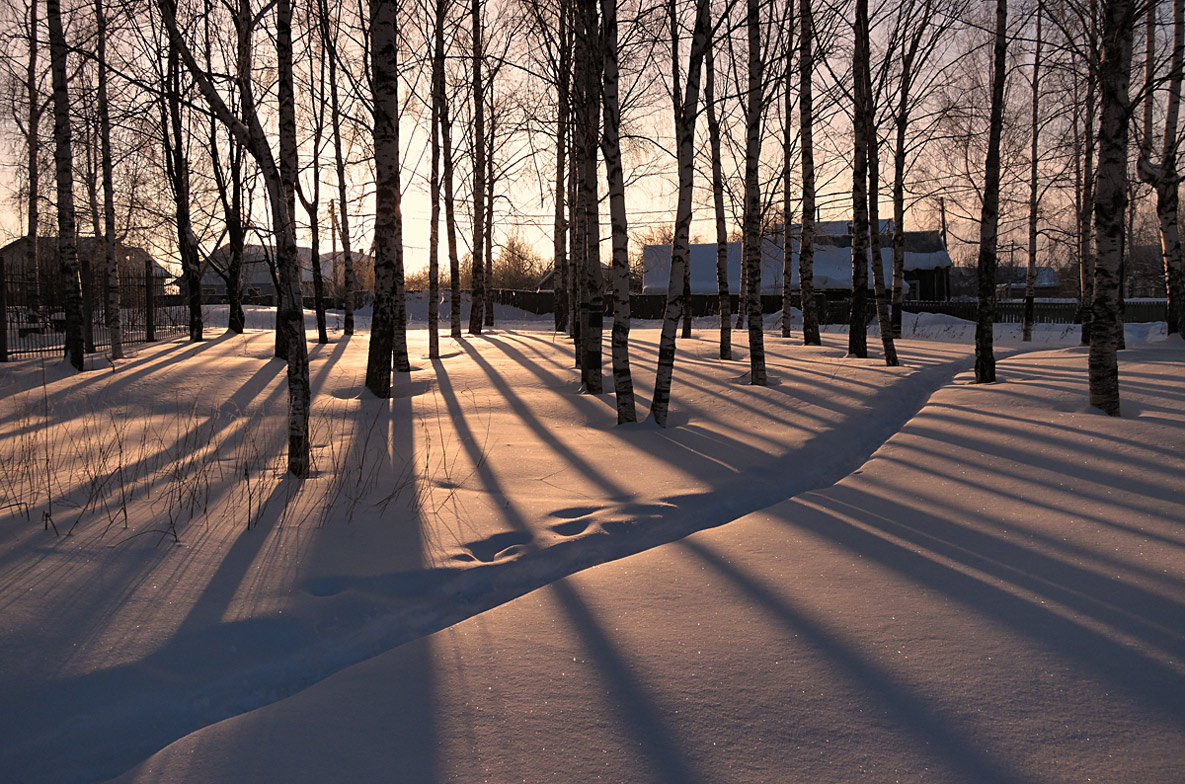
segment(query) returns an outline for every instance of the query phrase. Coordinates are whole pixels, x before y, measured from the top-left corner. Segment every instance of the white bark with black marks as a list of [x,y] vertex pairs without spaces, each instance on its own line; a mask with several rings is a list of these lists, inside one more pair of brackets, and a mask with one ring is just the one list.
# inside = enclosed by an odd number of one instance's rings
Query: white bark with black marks
[[26,263],[32,286],[30,309],[35,312],[41,307],[41,262],[39,255],[40,185],[39,129],[43,108],[38,82],[40,71],[38,65],[38,18],[39,0],[29,0],[28,57],[25,88],[27,104],[27,166],[28,188],[27,209],[28,213]]
[[1117,350],[1122,326],[1118,318],[1120,274],[1124,237],[1124,217],[1127,204],[1127,169],[1128,127],[1132,111],[1129,89],[1136,12],[1132,0],[1107,0],[1104,5],[1102,55],[1099,74],[1100,100],[1099,157],[1094,207],[1096,234],[1096,248],[1089,359],[1089,404],[1112,416],[1120,415],[1120,394]]
[[862,77],[869,57],[869,26],[867,0],[857,0],[854,27],[855,38],[852,77],[854,104],[853,135],[854,139],[852,200],[853,204],[851,241],[852,267],[852,290],[849,326],[848,355],[859,358],[867,358],[867,335],[866,326],[867,308],[868,232],[867,159],[869,143],[867,136],[870,125],[866,118],[867,102],[864,96],[867,89],[866,80]]
[[672,56],[675,77],[672,91],[678,162],[678,199],[666,306],[660,340],[656,377],[650,415],[659,426],[666,427],[668,418],[678,323],[684,306],[682,287],[683,276],[689,257],[689,240],[694,179],[694,134],[698,107],[701,72],[711,30],[708,0],[697,0],[685,91],[680,95],[678,75],[679,47],[674,0],[669,5],[671,30]]
[[96,62],[98,73],[98,116],[100,136],[100,152],[103,192],[103,245],[106,275],[105,308],[105,322],[107,327],[112,359],[123,359],[119,270],[115,247],[115,220],[113,162],[108,96],[108,72],[106,55],[107,37],[107,22],[102,0],[95,0],[96,24]]
[[372,57],[373,137],[375,164],[375,199],[374,264],[375,286],[371,336],[366,373],[366,386],[376,396],[385,398],[390,396],[392,362],[396,355],[396,331],[398,327],[397,300],[400,293],[398,285],[402,248],[400,212],[399,140],[398,131],[397,3],[393,0],[372,0],[370,15],[370,36]]
[[251,79],[251,12],[246,0],[239,0],[235,19],[239,60],[237,78],[244,116],[238,118],[226,105],[206,73],[198,65],[179,32],[173,0],[157,0],[168,32],[170,48],[176,50],[198,87],[209,108],[255,159],[263,178],[272,214],[272,226],[277,248],[281,307],[288,315],[287,328],[293,337],[287,359],[288,413],[288,471],[299,478],[307,477],[310,468],[309,419],[310,392],[307,350],[303,336],[303,314],[293,305],[299,301],[299,268],[293,216],[287,210],[279,170],[260,119]]
[[761,221],[761,198],[758,171],[761,147],[762,81],[763,65],[761,51],[761,37],[759,13],[759,0],[747,0],[746,22],[748,42],[748,83],[746,100],[745,210],[744,227],[743,260],[747,273],[745,293],[748,304],[747,320],[750,355],[750,385],[765,386],[767,382],[763,337],[762,310],[760,297],[762,244]]
[[[800,80],[799,92],[801,163],[802,171],[802,202],[799,244],[799,268],[800,298],[803,317],[803,345],[821,345],[819,318],[813,283],[813,250],[815,229],[816,193],[813,134],[814,119],[813,100],[813,78],[814,66],[813,43],[814,33],[811,0],[800,0],[800,34],[799,38]],[[789,263],[790,252],[787,248],[785,263]]]
[[352,252],[349,218],[348,191],[342,130],[342,109],[339,96],[337,70],[338,56],[336,42],[330,20],[327,0],[319,0],[321,12],[321,33],[329,64],[329,88],[331,132],[334,150],[334,161],[338,190],[338,219],[337,229],[342,245],[343,333],[348,336],[354,334],[355,293],[357,285]]
[[568,117],[570,71],[569,22],[570,4],[562,1],[558,7],[557,60],[556,167],[554,193],[553,264],[554,325],[556,332],[566,332],[569,324],[569,279],[570,275],[567,248],[568,223],[566,215]]
[[784,121],[782,145],[783,159],[782,177],[783,191],[783,226],[784,256],[782,290],[782,305],[781,336],[789,339],[792,335],[792,275],[793,271],[791,260],[793,225],[794,221],[792,181],[793,177],[793,161],[792,156],[794,140],[792,119],[793,115],[793,97],[792,82],[794,47],[793,3],[790,3],[787,13],[784,88]]
[[485,105],[483,90],[483,36],[480,0],[473,0],[471,8],[472,30],[471,74],[473,119],[473,187],[471,269],[471,308],[468,331],[472,335],[481,335],[483,327],[486,298],[486,285],[483,261],[483,251],[486,178]]
[[985,175],[980,224],[980,243],[978,259],[978,294],[975,361],[975,383],[990,383],[996,381],[996,375],[993,339],[1001,167],[1000,149],[1003,120],[1003,111],[1007,42],[1007,0],[997,0],[995,31],[993,45],[993,63],[988,145],[985,164]]
[[1037,227],[1039,202],[1038,175],[1039,110],[1040,106],[1040,73],[1042,41],[1042,4],[1039,0],[1037,7],[1036,33],[1034,58],[1031,82],[1031,127],[1029,184],[1028,252],[1022,333],[1022,340],[1029,343],[1032,339],[1033,325],[1035,318],[1035,294],[1037,247],[1038,231]]
[[[1168,308],[1168,334],[1185,334],[1185,255],[1182,250],[1179,216],[1179,193],[1181,178],[1178,169],[1178,129],[1185,55],[1185,0],[1173,0],[1173,46],[1171,51],[1164,131],[1160,160],[1157,165],[1151,162],[1152,116],[1151,84],[1153,80],[1151,51],[1147,57],[1149,65],[1145,89],[1148,94],[1145,99],[1144,140],[1137,169],[1142,180],[1155,188]],[[1154,41],[1154,35],[1150,31],[1148,41]]]
[[54,156],[58,203],[58,246],[61,275],[64,284],[65,350],[67,360],[78,372],[84,369],[84,352],[82,295],[77,251],[73,186],[73,162],[67,68],[68,49],[63,30],[59,0],[46,0],[46,13],[50,45],[50,58],[52,78],[55,151]]
[[607,172],[612,230],[613,322],[611,339],[614,386],[619,424],[637,421],[629,359],[630,303],[629,288],[628,231],[624,176],[621,157],[619,133],[620,125],[617,0],[601,0],[603,23],[603,104],[604,124],[601,144]]
[[731,360],[731,299],[728,280],[728,244],[724,197],[724,183],[721,153],[721,137],[716,105],[715,86],[714,42],[710,36],[705,57],[704,97],[710,144],[714,221],[716,236],[716,269],[720,320],[719,357],[724,360]]

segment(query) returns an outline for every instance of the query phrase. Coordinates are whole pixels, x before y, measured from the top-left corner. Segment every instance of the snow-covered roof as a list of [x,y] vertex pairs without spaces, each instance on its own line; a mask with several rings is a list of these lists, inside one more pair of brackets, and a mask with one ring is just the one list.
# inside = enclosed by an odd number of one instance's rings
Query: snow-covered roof
[[[822,235],[814,244],[814,287],[818,290],[850,289],[852,284],[852,269],[850,235]],[[938,269],[952,266],[951,259],[937,238],[937,232],[907,232],[906,270]],[[718,292],[716,265],[717,244],[713,243],[692,244],[690,253],[691,293],[696,294],[709,294]],[[669,283],[671,246],[665,245],[647,245],[643,250],[643,292],[648,293],[666,293]],[[781,293],[784,253],[781,243],[765,237],[763,241],[761,273],[761,288],[763,293]],[[730,292],[739,292],[742,243],[728,243],[728,279]],[[791,288],[799,288],[797,242],[792,245],[791,264]],[[887,281],[892,278],[892,251],[886,242],[881,253]],[[869,274],[869,287],[872,287],[871,264]]]
[[[269,264],[274,257],[274,247],[249,243],[244,248],[243,280],[248,286],[273,285]],[[312,282],[311,249],[300,245],[297,250],[301,268],[301,281],[307,283]],[[230,256],[229,246],[223,245],[210,254],[210,259],[220,267],[224,267]],[[332,275],[333,253],[320,253],[320,262],[323,275],[328,278]],[[209,285],[221,283],[221,277],[215,272],[207,267],[203,275],[203,281]],[[354,258],[358,259],[361,254],[353,253]]]

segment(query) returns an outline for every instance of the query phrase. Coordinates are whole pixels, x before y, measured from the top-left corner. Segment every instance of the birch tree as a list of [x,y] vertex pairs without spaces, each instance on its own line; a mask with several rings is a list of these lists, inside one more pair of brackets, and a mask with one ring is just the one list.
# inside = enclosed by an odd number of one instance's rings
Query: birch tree
[[375,205],[374,250],[375,286],[371,336],[366,373],[366,387],[379,398],[390,396],[392,360],[396,359],[398,322],[397,301],[402,294],[398,286],[402,271],[402,225],[400,211],[400,168],[399,135],[397,11],[395,0],[372,0],[370,8],[371,77],[375,171]]
[[[1148,51],[1149,72],[1145,88],[1146,108],[1143,125],[1143,138],[1137,170],[1140,178],[1155,189],[1157,214],[1164,266],[1168,307],[1168,333],[1185,334],[1185,255],[1182,251],[1179,216],[1179,193],[1181,180],[1177,160],[1180,141],[1178,131],[1185,53],[1185,0],[1173,0],[1172,8],[1173,24],[1168,91],[1160,160],[1154,165],[1151,154],[1153,134],[1151,109],[1153,76],[1152,72],[1154,33],[1150,33]],[[1153,30],[1152,24],[1153,10],[1149,9],[1149,30]]]
[[763,386],[767,384],[763,339],[762,310],[760,298],[762,241],[761,224],[761,198],[758,177],[758,170],[761,146],[762,74],[761,38],[758,0],[747,0],[746,24],[748,43],[748,88],[746,98],[746,131],[744,244],[743,253],[747,276],[745,295],[748,301],[748,332],[750,355],[750,385]]
[[569,228],[566,218],[566,204],[567,176],[565,164],[568,158],[569,116],[571,65],[571,4],[565,0],[558,2],[558,29],[556,37],[557,61],[556,76],[557,92],[556,133],[556,165],[554,195],[553,266],[554,264],[555,329],[558,333],[568,330],[570,315],[569,291],[571,274],[567,251],[567,235]]
[[714,34],[709,21],[709,0],[697,0],[685,89],[680,91],[679,68],[679,43],[676,8],[676,0],[669,0],[673,70],[672,97],[676,135],[679,189],[666,305],[660,340],[654,392],[650,415],[658,426],[665,427],[667,423],[676,346],[676,333],[683,306],[683,277],[689,258],[689,243],[694,177],[694,136],[698,107],[700,77],[709,37]]
[[731,360],[731,300],[728,277],[728,240],[725,214],[724,183],[721,155],[721,135],[716,103],[715,88],[714,35],[708,39],[705,56],[704,99],[709,136],[712,178],[714,221],[716,236],[716,269],[720,320],[719,357],[724,360]]
[[962,0],[947,4],[940,0],[924,0],[920,3],[903,2],[899,4],[890,40],[901,40],[901,51],[893,123],[894,134],[892,195],[893,209],[892,251],[893,255],[892,296],[892,320],[894,337],[901,337],[902,307],[904,292],[905,224],[905,182],[908,165],[907,152],[910,140],[909,133],[915,107],[927,91],[927,77],[932,78],[932,73],[925,70],[927,65],[941,56],[939,41],[959,17],[963,7]]
[[[338,68],[339,56],[336,38],[336,23],[332,25],[327,0],[318,0],[319,6],[320,32],[328,64],[329,74],[330,126],[338,193],[337,223],[342,249],[343,283],[343,333],[348,336],[353,335],[355,327],[355,295],[357,284],[353,259],[349,212],[348,191],[342,123],[343,109],[339,94],[338,79]],[[336,20],[340,22],[340,13]]]
[[324,282],[320,263],[322,158],[328,102],[326,98],[327,81],[327,57],[323,43],[318,33],[320,28],[320,9],[308,8],[301,16],[305,23],[306,60],[308,64],[308,82],[306,86],[309,116],[311,125],[310,156],[311,185],[306,189],[297,176],[295,182],[297,194],[309,220],[310,261],[314,296],[314,306],[319,344],[328,343],[326,319]]
[[462,337],[460,278],[460,266],[455,213],[456,205],[455,197],[454,154],[452,139],[452,124],[449,101],[447,95],[442,94],[439,107],[440,117],[441,141],[443,156],[443,184],[445,207],[445,220],[450,269],[450,334],[455,340]]
[[1022,340],[1027,343],[1032,340],[1033,325],[1035,317],[1035,294],[1039,196],[1038,185],[1038,163],[1040,88],[1040,76],[1042,45],[1042,3],[1038,0],[1037,9],[1035,46],[1031,82],[1031,127],[1029,187],[1028,251],[1022,334]]
[[174,0],[156,0],[167,29],[171,50],[175,50],[194,80],[208,107],[251,154],[258,166],[266,187],[277,251],[276,255],[279,272],[281,311],[285,316],[278,327],[289,332],[289,348],[287,356],[288,416],[288,471],[300,479],[306,477],[309,470],[309,414],[310,394],[307,349],[304,339],[303,318],[299,308],[299,270],[293,217],[288,210],[279,170],[261,121],[252,83],[252,34],[256,19],[247,0],[240,0],[234,10],[237,58],[235,77],[239,93],[242,115],[238,116],[226,105],[210,78],[195,60],[179,29]]
[[604,125],[601,145],[607,170],[612,228],[613,317],[612,338],[612,357],[618,424],[637,421],[629,359],[630,306],[629,289],[628,228],[625,194],[625,184],[619,136],[621,120],[619,88],[617,0],[600,0],[603,23],[603,102]]
[[44,102],[40,88],[41,71],[38,66],[38,55],[40,47],[38,40],[38,12],[40,0],[29,0],[28,32],[27,36],[28,52],[25,87],[27,105],[26,126],[28,194],[27,199],[27,229],[26,267],[31,278],[33,288],[30,306],[35,313],[40,307],[41,266],[39,255],[40,195],[40,136],[39,129],[44,108]]
[[58,205],[58,248],[62,278],[64,286],[65,352],[67,361],[79,372],[84,369],[84,355],[82,294],[77,253],[73,185],[73,158],[67,68],[68,47],[63,30],[59,0],[46,0],[46,16],[49,35],[52,80],[55,151],[54,155]]
[[435,0],[434,5],[431,83],[430,120],[430,176],[429,181],[430,197],[429,264],[429,307],[428,318],[429,358],[435,360],[440,358],[438,301],[439,295],[439,260],[441,205],[440,159],[441,155],[440,141],[441,105],[444,100],[444,80],[445,76],[444,27],[446,20],[446,0]]
[[473,120],[473,162],[471,272],[471,308],[469,324],[469,333],[476,336],[482,334],[484,310],[486,303],[486,286],[483,263],[484,218],[485,210],[484,204],[486,183],[485,102],[483,91],[482,59],[483,37],[480,0],[472,0],[471,8],[472,30],[472,64],[471,68]]
[[107,22],[102,0],[95,1],[96,28],[96,52],[98,103],[97,107],[100,138],[100,154],[102,174],[104,223],[103,230],[103,245],[106,275],[105,280],[105,317],[112,359],[123,359],[119,266],[115,250],[115,220],[113,158],[111,139],[111,125],[108,101]]
[[[799,238],[799,269],[800,297],[803,316],[803,345],[821,345],[819,318],[813,283],[813,256],[816,210],[816,193],[813,134],[814,118],[813,87],[814,57],[813,49],[814,35],[813,13],[811,0],[800,0],[799,69],[800,84],[799,89],[800,133],[802,184],[802,202]],[[789,263],[789,248],[785,261]]]
[[600,136],[601,78],[600,28],[597,13],[597,0],[582,0],[578,5],[576,33],[576,56],[584,61],[582,72],[584,84],[576,104],[576,129],[575,138],[577,146],[579,208],[582,213],[582,228],[584,272],[582,303],[588,303],[582,313],[587,315],[581,326],[581,369],[584,391],[595,396],[603,391],[602,366],[603,283],[600,256],[597,149]]
[[166,174],[173,194],[178,254],[181,260],[183,289],[188,309],[189,339],[194,342],[203,340],[203,319],[200,294],[200,266],[197,241],[192,228],[192,197],[190,185],[190,167],[186,149],[186,138],[184,133],[181,58],[178,49],[169,46],[164,81],[161,129],[166,165]]
[[1131,118],[1129,88],[1136,9],[1132,0],[1105,0],[1103,7],[1102,54],[1099,67],[1100,105],[1099,157],[1094,208],[1097,256],[1095,260],[1089,360],[1089,404],[1112,416],[1120,415],[1120,397],[1117,349],[1122,326],[1118,318],[1119,278],[1124,236],[1124,217],[1127,204],[1127,170],[1128,124]]
[[867,0],[856,0],[852,76],[854,104],[853,129],[853,187],[852,192],[853,208],[851,241],[852,261],[852,291],[849,327],[848,355],[860,358],[867,358],[866,318],[867,312],[868,235],[868,150],[870,142],[868,135],[871,124],[866,116],[868,111],[867,82],[862,76],[868,67],[869,51],[869,25]]
[[1007,42],[1007,0],[997,0],[995,32],[993,42],[993,64],[988,146],[985,164],[985,173],[981,212],[978,263],[978,292],[975,364],[975,383],[990,383],[996,380],[993,334],[999,210],[1001,133],[1002,129]]
[[869,244],[874,287],[874,297],[883,352],[886,365],[891,366],[899,365],[895,348],[889,298],[887,294],[882,253],[882,245],[879,212],[879,140],[876,128],[874,107],[872,102],[873,90],[869,57],[865,56],[862,60],[864,88],[860,96],[865,102],[863,116],[866,126],[868,190],[868,214]]
[[794,218],[793,209],[793,159],[794,137],[792,121],[794,107],[792,81],[794,48],[793,43],[793,1],[787,4],[787,39],[785,49],[785,67],[783,96],[784,102],[784,117],[782,147],[783,158],[782,175],[783,207],[783,266],[781,336],[788,339],[792,336],[791,310],[792,306],[792,240]]

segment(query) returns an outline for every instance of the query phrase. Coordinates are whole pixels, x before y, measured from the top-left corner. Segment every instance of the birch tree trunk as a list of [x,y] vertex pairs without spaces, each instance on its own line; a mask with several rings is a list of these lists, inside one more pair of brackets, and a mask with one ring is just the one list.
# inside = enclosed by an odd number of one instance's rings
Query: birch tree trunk
[[[297,193],[309,219],[311,273],[314,293],[314,307],[319,343],[324,344],[328,343],[325,307],[324,284],[320,260],[320,224],[319,220],[321,181],[321,159],[325,109],[327,105],[325,98],[326,82],[326,58],[324,46],[319,47],[320,51],[315,53],[311,34],[307,50],[310,61],[315,58],[318,73],[314,74],[311,62],[309,86],[310,110],[313,126],[311,132],[311,160],[312,180],[311,197],[306,197],[297,180]],[[308,17],[310,32],[312,29],[311,11]]]
[[781,337],[792,338],[792,257],[793,211],[792,188],[793,163],[792,159],[793,131],[792,122],[793,108],[792,72],[794,51],[793,42],[794,29],[793,20],[793,4],[791,1],[787,10],[785,70],[784,83],[784,124],[782,144],[783,160],[782,178],[783,184],[783,211],[784,259],[783,268]]
[[103,208],[104,218],[103,234],[106,275],[106,291],[105,314],[112,359],[123,359],[119,270],[115,247],[115,222],[113,168],[113,156],[111,147],[106,50],[107,38],[107,22],[103,7],[103,0],[96,0],[95,5],[97,35],[96,50],[98,77],[98,107],[100,139],[100,152],[104,198]]
[[[228,330],[235,334],[243,334],[245,327],[245,314],[242,301],[242,275],[246,230],[243,220],[243,179],[244,147],[236,141],[233,133],[228,136],[228,152],[224,169],[220,149],[223,143],[219,133],[220,120],[212,114],[209,119],[208,143],[212,172],[221,208],[228,252],[223,270],[217,270],[225,282],[228,301]],[[203,20],[206,73],[212,73],[213,37],[208,13]]]
[[761,35],[759,17],[759,0],[747,0],[748,82],[746,101],[746,137],[744,263],[747,270],[746,295],[748,302],[748,332],[750,355],[750,385],[762,386],[767,384],[763,336],[762,311],[760,298],[762,245],[761,226],[761,200],[758,172],[761,143],[762,77]]
[[[1152,98],[1146,98],[1143,136],[1146,141],[1142,148],[1138,169],[1141,179],[1155,188],[1168,306],[1168,334],[1185,334],[1185,255],[1182,251],[1179,217],[1179,191],[1181,179],[1178,170],[1178,131],[1185,53],[1185,0],[1173,0],[1173,38],[1161,158],[1158,166],[1151,163],[1152,124],[1151,120]],[[1153,75],[1150,65],[1145,91],[1150,91]],[[1153,31],[1148,38],[1150,44],[1154,39]],[[1151,65],[1153,59],[1149,51],[1148,60]]]
[[613,321],[611,342],[614,386],[619,424],[637,421],[629,359],[630,306],[628,244],[628,230],[624,180],[619,139],[620,117],[619,93],[617,0],[600,0],[603,23],[603,100],[604,130],[601,144],[606,165],[612,227]]
[[39,131],[42,112],[42,102],[38,87],[40,72],[38,65],[38,18],[39,0],[29,0],[28,58],[25,89],[28,104],[27,123],[28,223],[26,261],[28,273],[31,277],[32,289],[30,309],[35,313],[41,308],[41,267],[39,255],[40,186]]
[[[569,150],[568,185],[570,258],[571,264],[570,298],[572,303],[571,336],[573,341],[574,367],[581,368],[583,361],[582,334],[588,315],[587,311],[588,305],[584,290],[585,279],[584,260],[586,249],[584,238],[585,217],[580,201],[580,193],[578,185],[579,157],[576,139],[578,128],[576,120],[575,104],[581,100],[580,96],[584,88],[583,70],[584,66],[583,59],[575,54],[575,34],[573,30],[573,110],[571,114],[573,132]],[[578,23],[574,9],[573,18],[573,29]]]
[[77,249],[73,189],[73,162],[67,70],[67,55],[68,49],[63,30],[59,0],[46,0],[46,15],[49,35],[52,81],[55,148],[55,165],[58,205],[58,247],[62,280],[65,288],[63,301],[65,320],[65,353],[67,361],[78,371],[84,370],[84,346],[82,324],[83,313]]
[[566,173],[570,66],[568,41],[569,7],[568,2],[560,2],[558,10],[559,29],[557,34],[558,62],[557,75],[556,168],[554,197],[555,203],[553,241],[553,271],[554,327],[556,332],[564,332],[568,329],[569,309],[569,269],[567,247],[566,193],[567,177]]
[[[388,335],[379,342],[389,340],[389,351],[394,368],[397,372],[411,372],[406,340],[406,309],[402,229],[398,77],[399,73],[398,49],[399,25],[397,0],[372,0],[371,15],[372,90],[374,107],[375,191],[375,315],[379,313],[380,289],[389,300],[385,307],[389,314],[389,326],[383,325]],[[381,395],[374,386],[370,388],[381,397],[389,396],[390,363],[376,366],[375,381],[381,370],[389,385]],[[391,279],[381,287],[378,280],[380,267]],[[374,359],[374,338],[372,333],[370,361]],[[372,378],[368,362],[368,381]]]
[[868,204],[871,265],[873,276],[875,301],[884,358],[887,366],[899,366],[899,361],[896,353],[891,318],[890,303],[885,280],[879,213],[879,140],[875,125],[875,110],[872,104],[872,87],[869,60],[864,59],[865,107],[864,115],[867,126],[869,194]]
[[[209,108],[255,159],[263,177],[272,214],[272,225],[277,245],[281,306],[285,313],[294,313],[299,297],[299,272],[293,216],[287,209],[279,170],[261,122],[252,87],[252,53],[251,36],[254,17],[246,0],[240,0],[236,8],[235,21],[238,57],[236,79],[241,99],[243,119],[236,117],[226,105],[207,74],[198,65],[178,30],[174,0],[157,0],[168,33],[171,51],[176,52],[195,81]],[[307,350],[303,336],[303,318],[290,318],[285,326],[292,338],[287,358],[288,414],[288,471],[299,478],[307,477],[309,469],[309,415],[310,393]]]
[[1095,79],[1088,66],[1086,77],[1086,99],[1084,117],[1083,143],[1084,147],[1079,220],[1079,313],[1081,324],[1081,345],[1089,345],[1091,340],[1091,329],[1094,271],[1094,245],[1093,240],[1094,190],[1096,175],[1094,162],[1095,148],[1094,116],[1095,110]]
[[1129,87],[1135,19],[1136,13],[1131,0],[1106,0],[1103,9],[1103,45],[1100,66],[1100,99],[1099,159],[1094,209],[1095,214],[1097,255],[1095,263],[1089,365],[1089,404],[1112,416],[1120,416],[1120,397],[1117,349],[1120,327],[1117,317],[1125,213],[1127,197],[1127,166],[1128,124],[1131,114]]
[[370,7],[373,109],[374,123],[375,189],[374,268],[375,286],[371,336],[366,375],[366,387],[379,398],[390,396],[392,361],[395,349],[397,278],[397,256],[401,243],[399,217],[398,73],[396,65],[397,29],[395,0],[373,0]]
[[343,333],[348,336],[353,335],[355,327],[354,310],[357,284],[352,255],[348,205],[348,192],[342,135],[342,114],[338,89],[337,67],[338,57],[336,43],[330,23],[327,0],[319,0],[321,11],[322,28],[321,32],[329,61],[329,87],[331,130],[334,149],[334,159],[338,188],[339,229],[342,246],[343,286]]
[[1031,131],[1029,185],[1028,254],[1022,335],[1022,340],[1027,343],[1032,340],[1033,325],[1035,317],[1035,296],[1037,241],[1038,235],[1037,226],[1039,195],[1038,186],[1039,99],[1041,49],[1042,45],[1042,5],[1039,1],[1037,5],[1036,37],[1031,85],[1032,89],[1031,114]]
[[178,248],[182,269],[183,288],[188,308],[190,341],[196,342],[204,339],[200,292],[200,273],[196,239],[192,230],[191,198],[188,161],[185,151],[185,138],[183,129],[180,62],[180,54],[172,47],[168,59],[166,84],[167,124],[164,130],[166,161],[166,172],[173,190]]
[[[277,73],[279,169],[281,186],[287,214],[295,227],[296,205],[296,182],[298,167],[298,155],[296,139],[295,106],[292,43],[292,0],[276,0],[276,51]],[[300,291],[299,257],[297,261],[297,298],[289,300],[281,295],[277,304],[275,343],[275,357],[286,359],[294,340],[304,341],[303,310],[303,297]],[[292,323],[299,318],[299,335],[287,331],[284,325]],[[281,262],[277,256],[277,271]]]
[[724,199],[724,185],[721,155],[721,137],[715,102],[714,36],[709,36],[705,57],[704,98],[710,140],[713,200],[716,237],[716,266],[720,320],[719,357],[724,360],[731,360],[731,301],[728,278],[728,245]]
[[469,333],[476,336],[482,333],[486,293],[483,266],[484,210],[486,168],[485,125],[485,103],[483,94],[481,5],[480,0],[472,0],[472,102],[474,118],[473,133],[474,162],[473,167],[474,184],[473,189],[471,269],[471,310],[469,322]]
[[1000,156],[1007,41],[1007,0],[997,0],[996,23],[993,47],[992,93],[990,110],[988,146],[985,165],[985,182],[982,202],[978,264],[978,297],[976,339],[975,374],[976,383],[990,383],[996,380],[993,334],[999,210]]
[[849,326],[848,355],[860,358],[867,357],[866,319],[867,315],[868,231],[868,204],[867,191],[868,171],[867,160],[869,141],[867,137],[869,125],[867,118],[866,80],[862,77],[869,55],[869,26],[867,0],[857,0],[855,15],[855,42],[853,56],[853,78],[854,112],[853,127],[854,143],[853,162],[852,275],[852,296]]
[[813,139],[813,75],[814,67],[813,44],[814,33],[811,0],[800,0],[800,94],[799,98],[802,181],[802,204],[799,243],[799,267],[800,297],[803,316],[803,345],[821,345],[819,318],[813,283],[813,250],[815,230],[816,192]]
[[895,123],[894,171],[892,196],[893,200],[893,225],[892,244],[893,266],[892,291],[892,321],[894,337],[901,338],[903,309],[905,244],[904,233],[904,189],[908,119],[909,115],[909,95],[913,77],[913,62],[916,51],[916,44],[920,42],[920,34],[911,40],[911,46],[903,48],[901,79]]
[[495,299],[493,289],[493,224],[495,179],[494,162],[494,149],[496,132],[493,93],[493,75],[491,74],[487,92],[487,101],[489,122],[486,137],[486,162],[487,168],[485,210],[483,221],[484,243],[484,278],[486,290],[483,327],[493,328]]
[[440,108],[441,143],[443,150],[443,177],[445,208],[445,222],[450,268],[450,336],[456,339],[462,338],[460,271],[460,266],[456,225],[452,133],[452,126],[448,98],[443,94],[443,84]]
[[600,39],[596,0],[581,0],[578,9],[576,32],[576,59],[584,64],[577,74],[583,85],[576,98],[576,134],[578,169],[578,211],[581,215],[581,231],[579,235],[583,241],[583,278],[581,340],[581,372],[584,392],[596,395],[603,391],[601,346],[603,315],[603,283],[599,258],[599,221],[597,167],[597,141],[600,135],[600,90],[601,66],[599,53]]
[[709,14],[709,0],[697,0],[685,94],[680,95],[678,72],[679,48],[674,0],[670,0],[669,8],[674,72],[673,98],[677,148],[679,188],[667,299],[660,341],[653,400],[650,415],[658,426],[665,427],[667,423],[676,346],[676,332],[682,308],[682,279],[689,257],[689,243],[694,177],[694,133],[698,107],[700,76],[710,31]]
[[430,207],[428,320],[429,356],[431,360],[439,359],[439,226],[441,217],[440,142],[441,105],[444,100],[444,29],[447,5],[445,0],[436,0],[433,33],[433,52],[432,59],[430,128]]

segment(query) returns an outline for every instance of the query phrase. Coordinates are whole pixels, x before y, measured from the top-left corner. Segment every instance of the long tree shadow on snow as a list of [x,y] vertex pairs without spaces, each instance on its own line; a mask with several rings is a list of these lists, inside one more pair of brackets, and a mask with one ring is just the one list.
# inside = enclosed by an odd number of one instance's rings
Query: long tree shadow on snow
[[[0,755],[0,768],[10,771],[37,771],[37,777],[63,781],[116,775],[177,739],[204,726],[281,699],[374,652],[374,633],[355,639],[374,613],[368,601],[349,595],[330,599],[324,615],[303,616],[251,610],[251,580],[281,565],[284,554],[280,536],[282,527],[314,522],[291,518],[290,505],[300,499],[301,484],[284,475],[260,501],[251,529],[242,524],[226,554],[206,580],[204,590],[169,641],[141,661],[15,690],[7,699],[14,708],[0,720],[7,741]],[[391,462],[387,448],[375,449],[365,440],[377,430],[382,443],[412,443],[413,425],[410,400],[368,400],[342,414],[352,424],[345,460],[386,461],[383,465],[357,466],[359,470],[395,484],[406,469]],[[414,751],[435,746],[429,645],[423,644],[404,660],[416,672],[403,697],[419,708],[388,741],[416,759],[414,780],[431,783],[437,779],[432,755],[417,757]],[[401,498],[398,521],[400,535],[393,565],[408,571],[423,566],[422,524],[413,488]],[[317,390],[346,347],[343,339],[312,380]],[[362,503],[388,502],[392,487],[381,487]],[[318,536],[305,536],[304,558],[316,558]],[[70,742],[63,745],[54,727],[71,726]],[[304,748],[314,754],[321,736],[313,732]],[[285,438],[267,440],[274,452],[282,449]],[[345,730],[332,734],[339,746],[350,734]],[[128,737],[126,726],[140,727],[141,733]],[[232,606],[240,620],[226,620]],[[268,362],[259,375],[281,364]],[[251,770],[251,760],[243,759],[241,769]],[[236,525],[240,520],[222,520],[220,525]],[[253,394],[245,387],[236,393]]]

